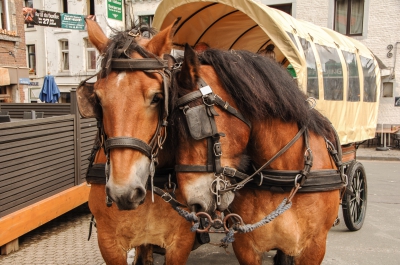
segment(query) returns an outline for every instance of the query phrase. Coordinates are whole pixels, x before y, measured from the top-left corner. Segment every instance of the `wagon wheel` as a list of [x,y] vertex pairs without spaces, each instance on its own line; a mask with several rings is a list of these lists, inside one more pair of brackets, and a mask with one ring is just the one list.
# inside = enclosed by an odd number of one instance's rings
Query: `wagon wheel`
[[343,198],[342,207],[344,220],[347,227],[350,231],[356,231],[362,228],[366,213],[367,199],[367,183],[365,169],[363,165],[359,162],[355,161],[350,165],[346,171],[348,178],[348,183],[346,191]]

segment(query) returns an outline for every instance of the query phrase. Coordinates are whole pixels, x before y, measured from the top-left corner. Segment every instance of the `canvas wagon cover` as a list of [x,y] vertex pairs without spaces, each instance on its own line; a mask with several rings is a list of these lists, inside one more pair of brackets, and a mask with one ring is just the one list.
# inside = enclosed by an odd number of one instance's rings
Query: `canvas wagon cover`
[[[215,1],[193,0],[163,0],[158,7],[154,16],[153,27],[160,30],[172,24],[176,18],[181,17],[178,28],[174,36],[173,42],[177,50],[186,43],[193,46],[199,42],[205,42],[214,48],[239,50],[243,49],[256,52],[264,48],[272,42],[275,46],[276,61],[282,62],[285,67],[290,63],[296,73],[296,77],[299,85],[305,93],[307,89],[307,64],[302,46],[299,42],[299,38],[340,51],[346,51],[370,59],[375,64],[373,69],[376,77],[376,102],[327,101],[323,99],[323,89],[321,97],[317,101],[316,107],[321,113],[329,118],[338,132],[342,144],[362,141],[374,137],[376,127],[378,111],[378,102],[380,90],[380,73],[378,64],[370,50],[357,40],[347,37],[329,29],[317,26],[311,23],[299,20],[279,10],[266,6],[259,2],[250,0],[221,0]],[[341,57],[343,68],[343,79],[345,80],[348,76],[346,64]],[[360,78],[360,93],[359,98],[363,99],[363,78]],[[318,76],[322,77],[321,66],[317,59],[319,70]],[[318,79],[319,88],[323,86],[323,78]],[[346,98],[347,84],[344,84],[344,98]],[[363,71],[359,64],[359,74]]]

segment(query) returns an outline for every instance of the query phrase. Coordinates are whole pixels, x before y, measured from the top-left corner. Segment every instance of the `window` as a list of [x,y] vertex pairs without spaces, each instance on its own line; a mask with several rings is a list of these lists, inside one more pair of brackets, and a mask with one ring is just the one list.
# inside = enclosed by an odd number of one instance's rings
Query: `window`
[[62,0],[62,13],[68,13],[68,0]]
[[69,49],[68,40],[62,40],[60,41],[61,55],[61,71],[65,71],[69,70]]
[[377,90],[377,88],[375,70],[376,67],[373,59],[368,58],[361,56],[360,57],[361,65],[363,70],[364,82],[364,92],[363,101],[366,102],[376,102],[377,100],[376,96]]
[[290,15],[292,15],[292,4],[278,4],[276,5],[268,5],[268,6],[282,11]]
[[87,39],[85,39],[86,51],[86,69],[89,70],[96,70],[96,50],[92,43]]
[[142,24],[146,24],[150,26],[151,28],[153,20],[154,16],[155,15],[146,15],[144,16],[139,16],[139,23]]
[[35,45],[27,45],[27,58],[29,70],[29,74],[34,75],[36,74],[36,60],[35,49]]
[[94,15],[95,13],[95,9],[94,0],[86,0],[86,8],[87,14],[85,15]]
[[317,51],[319,55],[322,69],[323,76],[324,94],[324,100],[343,100],[343,73],[342,66],[339,55],[336,49],[329,47],[321,45],[315,44]]
[[[33,0],[25,0],[25,7],[28,7],[33,8]],[[34,28],[34,24],[32,23],[28,24],[26,24],[26,27],[29,28]]]
[[364,14],[364,0],[335,0],[335,5],[334,26],[334,30],[345,35],[362,35]]
[[59,102],[62,103],[71,103],[70,93],[68,92],[60,92],[60,98]]
[[314,97],[315,99],[319,99],[318,75],[316,61],[314,53],[311,46],[310,42],[303,38],[299,38],[301,44],[304,52],[307,66],[307,95],[310,97]]
[[7,90],[6,86],[0,86],[0,102],[6,102],[6,100],[4,99],[9,98],[9,95],[7,94]]
[[347,82],[348,88],[347,101],[353,102],[357,102],[360,101],[360,79],[358,71],[358,67],[356,58],[356,54],[344,51],[342,51],[342,53],[346,62],[348,74],[348,78]]
[[8,0],[0,0],[0,28],[3,29],[10,30],[9,16],[8,7]]

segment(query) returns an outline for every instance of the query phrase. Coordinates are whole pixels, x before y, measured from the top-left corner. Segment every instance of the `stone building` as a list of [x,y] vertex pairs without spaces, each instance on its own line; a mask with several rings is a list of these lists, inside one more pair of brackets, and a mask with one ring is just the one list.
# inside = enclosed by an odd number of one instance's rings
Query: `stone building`
[[[399,55],[399,46],[400,40],[397,32],[400,27],[400,2],[396,0],[387,0],[384,4],[377,0],[254,0],[269,6],[280,9],[290,14],[295,18],[311,22],[317,25],[333,29],[358,40],[365,44],[382,62],[381,68],[382,82],[378,123],[387,124],[400,124],[400,77],[400,65],[396,62]],[[71,30],[38,26],[26,28],[27,52],[32,51],[27,56],[34,56],[37,60],[29,60],[31,84],[39,84],[29,87],[29,95],[24,102],[31,102],[35,101],[41,86],[43,78],[46,74],[54,75],[62,95],[62,102],[68,101],[70,89],[76,87],[82,79],[95,73],[96,57],[96,52],[87,41],[87,32],[83,30]],[[151,23],[160,0],[116,0],[112,1],[94,0],[81,1],[75,0],[50,0],[46,1],[34,0],[28,0],[35,8],[57,12],[84,15],[94,14],[100,24],[107,34],[112,33],[108,26],[120,29],[129,27],[132,21],[143,21]],[[116,17],[110,16],[110,2],[119,4],[120,14]],[[68,70],[63,66],[68,58]]]
[[25,34],[24,29],[24,20],[20,12],[22,9],[24,1],[20,0],[1,0],[0,3],[0,82],[0,102],[16,102],[25,101],[26,95],[24,92],[30,81],[29,78],[26,60]]

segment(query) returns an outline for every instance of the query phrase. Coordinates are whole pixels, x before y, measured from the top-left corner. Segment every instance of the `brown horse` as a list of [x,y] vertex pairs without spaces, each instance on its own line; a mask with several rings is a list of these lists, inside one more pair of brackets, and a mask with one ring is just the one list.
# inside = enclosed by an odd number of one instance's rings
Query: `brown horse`
[[[190,231],[190,224],[177,214],[170,205],[159,196],[155,196],[152,203],[152,193],[146,193],[146,185],[150,175],[153,180],[156,162],[161,166],[167,165],[173,156],[164,152],[165,156],[158,152],[164,142],[166,121],[168,114],[167,104],[168,92],[166,88],[168,64],[159,57],[171,50],[170,34],[174,30],[172,26],[156,35],[150,40],[141,37],[143,28],[135,28],[130,31],[118,32],[111,39],[107,38],[96,22],[87,19],[87,26],[89,39],[102,55],[101,70],[94,85],[84,82],[77,90],[79,111],[83,117],[96,117],[99,123],[99,147],[105,148],[96,153],[95,163],[104,163],[105,176],[108,180],[107,184],[92,182],[89,200],[89,207],[96,220],[99,246],[102,255],[107,264],[127,264],[127,250],[143,245],[142,250],[146,250],[145,245],[156,245],[165,249],[165,264],[185,264],[193,247],[195,234]],[[150,251],[147,261],[152,264]],[[176,190],[178,200],[180,195]],[[107,207],[106,202],[112,205]]]
[[[240,264],[261,264],[262,253],[277,248],[276,264],[320,264],[324,258],[327,235],[337,216],[340,199],[339,189],[345,185],[345,177],[339,169],[341,163],[334,147],[335,138],[330,122],[311,107],[306,97],[299,89],[286,70],[268,58],[245,51],[223,51],[209,49],[198,55],[187,45],[181,71],[175,74],[172,91],[177,94],[171,97],[177,106],[173,116],[174,127],[178,129],[176,138],[177,154],[177,174],[178,184],[189,207],[198,212],[228,211],[239,215],[247,226],[238,224],[232,227],[239,227],[233,247]],[[246,156],[250,156],[254,169],[260,169],[250,176],[244,172],[246,165]],[[284,213],[268,224],[255,226],[261,220],[267,220],[271,212],[276,216],[279,208]]]
[[[184,219],[165,201],[159,196],[154,196],[154,203],[152,202],[151,193],[147,193],[146,198],[143,204],[135,210],[123,211],[119,210],[114,203],[108,208],[105,202],[106,200],[105,185],[95,181],[91,183],[91,190],[89,196],[89,207],[96,221],[97,233],[99,248],[103,258],[107,264],[118,265],[127,264],[127,252],[133,248],[137,248],[134,264],[138,263],[137,257],[141,257],[142,264],[147,265],[153,264],[153,258],[152,244],[165,249],[165,264],[185,264],[193,247],[195,233],[190,231],[191,224]],[[104,165],[107,160],[102,149],[97,152],[94,165],[99,164]],[[182,199],[178,189],[175,192],[177,199]],[[160,161],[166,161],[161,158]]]
[[91,20],[86,20],[89,39],[103,57],[101,61],[101,70],[97,77],[96,83],[89,89],[77,89],[78,101],[81,114],[85,117],[95,117],[102,121],[101,137],[105,148],[107,161],[106,165],[107,179],[106,190],[109,199],[117,204],[118,208],[122,210],[129,210],[137,208],[143,201],[146,195],[146,184],[149,176],[154,175],[158,151],[161,147],[166,137],[165,133],[166,119],[168,115],[168,61],[162,59],[163,55],[170,53],[172,44],[170,38],[173,31],[173,26],[162,31],[150,39],[142,37],[143,30],[150,31],[148,28],[138,27],[128,31],[116,32],[111,39],[107,38],[97,23]]

